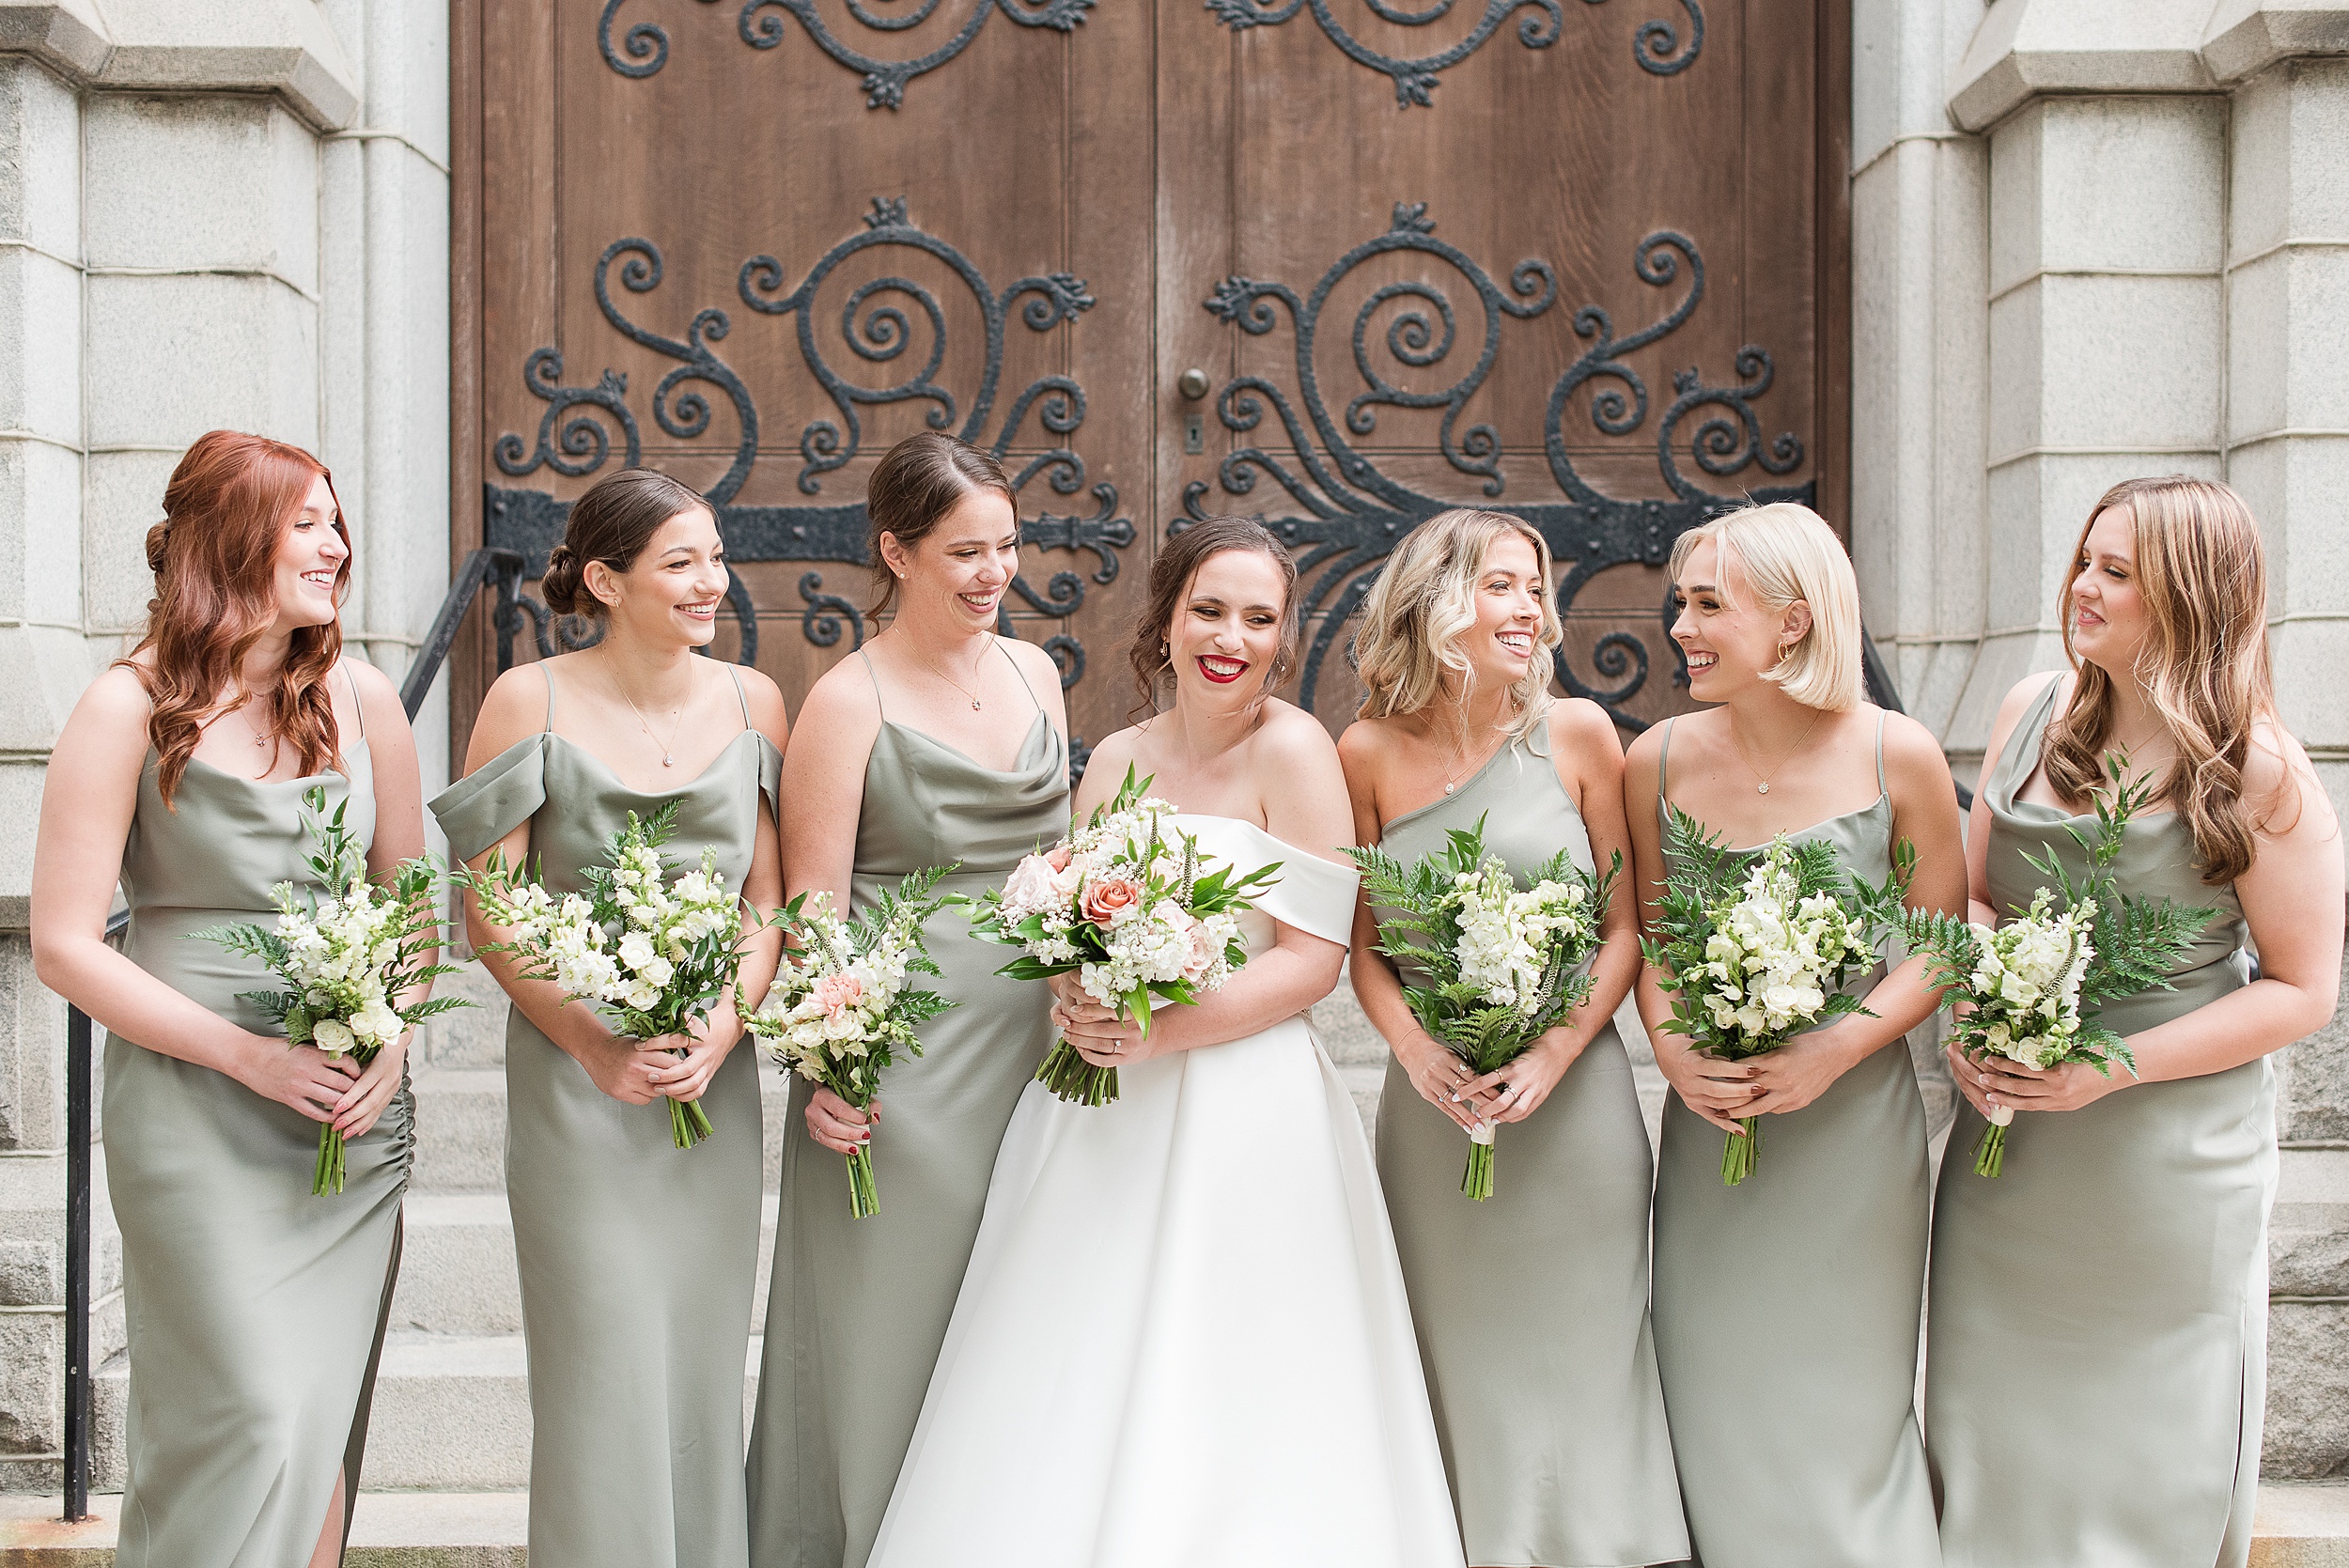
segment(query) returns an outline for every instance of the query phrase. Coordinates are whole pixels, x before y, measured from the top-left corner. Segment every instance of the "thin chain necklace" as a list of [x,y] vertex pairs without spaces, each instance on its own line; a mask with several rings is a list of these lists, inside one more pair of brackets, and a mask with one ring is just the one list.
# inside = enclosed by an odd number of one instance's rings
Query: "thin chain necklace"
[[[943,668],[926,660],[925,664],[969,699],[972,711],[983,711],[983,704],[978,695],[946,673]],[[987,650],[984,646],[978,658],[983,660]],[[974,660],[974,672],[977,663]]]
[[1771,780],[1794,755],[1798,753],[1824,714],[1825,709],[1815,709],[1813,718],[1793,747],[1767,774],[1760,773],[1747,759],[1736,738],[1734,724],[1730,727],[1729,736],[1733,750],[1745,768],[1757,779],[1757,793],[1766,796],[1769,793]]
[[614,674],[612,677],[614,686],[639,720],[640,725],[647,736],[661,752],[661,766],[667,768],[674,767],[674,746],[677,736],[681,731],[683,704],[677,709],[669,741],[662,742],[646,721],[643,712]]
[[[1455,745],[1454,755],[1457,768],[1457,775],[1454,768],[1447,768],[1444,771],[1443,795],[1448,796],[1454,794],[1458,786],[1456,776],[1470,773],[1464,743]],[[1485,760],[1489,762],[1491,753],[1487,753]],[[1462,741],[1466,738],[1463,733]]]

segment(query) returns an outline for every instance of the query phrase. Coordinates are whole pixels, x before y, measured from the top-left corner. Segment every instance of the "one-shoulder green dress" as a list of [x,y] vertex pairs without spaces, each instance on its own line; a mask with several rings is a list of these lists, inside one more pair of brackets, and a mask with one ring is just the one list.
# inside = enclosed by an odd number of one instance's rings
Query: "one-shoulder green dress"
[[[2265,1058],[2200,1078],[2132,1085],[2077,1110],[2018,1115],[2008,1131],[2001,1176],[1976,1175],[1969,1153],[1985,1122],[1962,1103],[1940,1175],[1935,1221],[1926,1397],[1928,1449],[1941,1492],[1944,1560],[1954,1568],[2060,1563],[2083,1568],[2244,1568],[2249,1550],[2264,1391],[2266,1222],[2278,1175],[2273,1075]],[[2167,812],[2131,821],[2113,874],[2123,892],[2218,911],[2159,988],[2107,1005],[2102,1019],[2125,1036],[2190,1013],[2245,985],[2246,924],[2233,887],[2203,884],[2187,822]],[[2015,798],[2035,770],[2063,682],[2055,679],[2021,720],[1983,791],[1992,814],[1987,865],[1993,907],[2004,918],[2046,881],[2023,857],[2055,857],[2079,874],[2087,857],[2067,828],[2094,831],[2095,820]]]
[[[372,1128],[346,1144],[346,1188],[340,1195],[312,1196],[319,1124],[219,1072],[111,1035],[104,1050],[103,1113],[107,1178],[123,1244],[129,1358],[128,1476],[115,1561],[130,1568],[182,1568],[194,1563],[304,1568],[319,1539],[339,1472],[356,1494],[377,1360],[399,1254],[401,1210],[412,1145],[412,1103],[405,1083]],[[274,925],[271,887],[284,880],[323,893],[304,864],[313,848],[301,797],[319,785],[361,843],[371,842],[377,815],[364,732],[335,770],[291,780],[258,783],[191,759],[169,806],[160,797],[155,753],[147,756],[120,875],[132,913],[123,951],[144,970],[212,1012],[257,1034],[284,1032],[238,993],[280,988],[264,966],[190,934],[228,922]]]
[[[1764,1117],[1757,1170],[1735,1188],[1721,1182],[1722,1133],[1672,1096],[1665,1107],[1654,1218],[1656,1343],[1688,1522],[1703,1568],[1933,1568],[1940,1561],[1934,1506],[1913,1402],[1929,1222],[1925,1114],[1909,1054],[1898,1040],[1873,1053],[1801,1110]],[[1878,800],[1790,836],[1832,846],[1848,872],[1878,883],[1890,874],[1893,815],[1883,784],[1881,719],[1878,725]],[[1887,973],[1882,963],[1845,987],[1863,998]],[[1669,721],[1659,759],[1659,819],[1667,802]]]
[[[1680,1562],[1688,1551],[1649,1319],[1648,1222],[1653,1160],[1626,1049],[1611,1022],[1603,1025],[1537,1111],[1496,1131],[1496,1195],[1477,1203],[1459,1191],[1470,1141],[1455,1124],[1423,1099],[1397,1061],[1390,1060],[1379,1106],[1376,1151],[1469,1563],[1572,1568]],[[1593,864],[1587,831],[1537,732],[1506,746],[1453,794],[1384,824],[1379,846],[1407,863],[1444,849],[1449,832],[1484,825],[1484,843],[1521,881],[1563,847],[1587,871]],[[1635,896],[1626,875],[1614,896]]]
[[[626,1105],[601,1093],[581,1064],[512,1007],[506,1045],[508,1126],[506,1172],[521,1285],[534,1434],[529,1519],[530,1560],[567,1568],[740,1568],[746,1560],[741,1411],[760,1221],[761,1122],[754,1041],[738,1043],[699,1100],[715,1134],[689,1150],[677,1148],[663,1104]],[[673,866],[692,865],[710,846],[730,888],[739,889],[751,866],[760,816],[779,789],[780,754],[750,722],[700,774],[661,794],[631,790],[588,750],[555,733],[555,682],[548,672],[548,729],[509,748],[430,802],[456,857],[469,860],[528,821],[529,846],[552,890],[571,892],[632,811],[647,815],[673,799],[680,805],[676,834],[661,851]]]
[[[894,1064],[880,1090],[881,1117],[869,1144],[881,1209],[874,1218],[853,1219],[843,1159],[804,1133],[807,1081],[793,1080],[758,1402],[749,1459],[753,1562],[759,1568],[863,1568],[910,1441],[979,1227],[998,1149],[1019,1097],[1054,1037],[1048,987],[996,976],[1012,951],[972,936],[963,912],[949,908],[927,925],[926,949],[943,973],[932,988],[957,1004],[921,1029],[925,1054]],[[972,896],[1002,882],[1022,856],[1067,831],[1066,759],[1061,737],[1038,704],[1014,768],[1001,772],[884,716],[866,766],[851,893],[860,908],[915,869],[960,862],[940,887]]]

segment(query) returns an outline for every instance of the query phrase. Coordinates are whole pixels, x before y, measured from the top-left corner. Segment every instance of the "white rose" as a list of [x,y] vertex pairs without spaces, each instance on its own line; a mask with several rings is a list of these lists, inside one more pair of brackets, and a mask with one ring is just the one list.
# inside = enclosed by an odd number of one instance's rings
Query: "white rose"
[[321,1050],[332,1056],[338,1056],[354,1050],[357,1042],[351,1028],[337,1020],[329,1019],[317,1022],[313,1030],[313,1043]]

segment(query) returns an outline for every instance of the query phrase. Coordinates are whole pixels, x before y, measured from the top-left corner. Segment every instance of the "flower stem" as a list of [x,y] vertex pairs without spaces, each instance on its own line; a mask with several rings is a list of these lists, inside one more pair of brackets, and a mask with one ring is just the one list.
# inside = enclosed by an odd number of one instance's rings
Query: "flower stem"
[[331,1125],[322,1125],[319,1131],[319,1150],[314,1168],[313,1195],[340,1194],[345,1188],[344,1137]]
[[1986,1126],[1974,1149],[1975,1168],[1978,1174],[1989,1178],[1999,1178],[2002,1172],[2003,1154],[2007,1128],[2003,1126],[1993,1124]]
[[846,1156],[850,1187],[852,1218],[859,1219],[873,1217],[879,1213],[877,1190],[869,1147],[861,1145]]
[[670,1110],[674,1145],[680,1149],[691,1148],[703,1140],[714,1136],[714,1128],[697,1101],[680,1101],[664,1096]]
[[1740,1185],[1756,1168],[1760,1140],[1758,1116],[1739,1119],[1743,1131],[1726,1137],[1721,1167],[1722,1182],[1728,1186]]
[[1489,1141],[1472,1141],[1470,1151],[1461,1188],[1464,1194],[1472,1200],[1480,1202],[1489,1199],[1495,1191],[1494,1175],[1494,1147]]
[[1119,1096],[1118,1071],[1114,1066],[1097,1066],[1086,1061],[1065,1038],[1058,1040],[1039,1066],[1034,1078],[1057,1096],[1068,1102],[1097,1106],[1115,1101]]

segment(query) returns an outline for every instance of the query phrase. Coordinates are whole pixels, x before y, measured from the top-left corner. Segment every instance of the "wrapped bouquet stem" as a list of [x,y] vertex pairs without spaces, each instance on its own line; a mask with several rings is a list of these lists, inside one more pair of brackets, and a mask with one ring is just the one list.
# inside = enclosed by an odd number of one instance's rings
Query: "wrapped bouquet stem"
[[[839,917],[826,893],[801,894],[774,917],[797,945],[761,1005],[744,1020],[777,1062],[862,1110],[871,1106],[898,1050],[920,1057],[919,1026],[956,1005],[931,990],[908,988],[909,974],[940,974],[924,943],[924,924],[947,902],[931,894],[951,867],[924,870],[906,877],[894,893],[884,890],[877,906],[849,920]],[[847,1157],[853,1218],[867,1219],[879,1211],[869,1147],[862,1143]]]
[[[379,884],[368,880],[364,849],[345,826],[346,800],[328,813],[324,786],[313,786],[302,796],[315,848],[305,863],[325,895],[281,881],[271,890],[278,914],[272,929],[248,923],[211,927],[190,935],[262,961],[287,986],[286,990],[240,993],[286,1029],[288,1045],[313,1045],[331,1058],[350,1057],[364,1068],[410,1026],[469,1002],[457,999],[432,999],[401,1005],[398,999],[456,970],[434,960],[443,939],[433,894],[442,871],[428,856],[403,861]],[[346,1169],[344,1135],[330,1122],[320,1126],[312,1193],[323,1195],[344,1191]]]
[[[684,1034],[719,1001],[736,977],[741,924],[740,902],[715,866],[715,850],[704,849],[698,866],[673,877],[659,849],[676,831],[677,803],[671,800],[646,820],[633,812],[607,843],[604,862],[581,871],[582,892],[554,895],[541,879],[493,852],[483,871],[457,870],[451,878],[476,893],[485,919],[508,930],[508,939],[483,949],[515,955],[525,977],[553,982],[570,1001],[589,1001],[604,1012],[618,1037],[640,1042]],[[676,1147],[688,1149],[715,1130],[698,1103],[666,1098]]]
[[[974,934],[1023,951],[996,972],[1011,978],[1033,981],[1075,971],[1087,996],[1148,1032],[1154,1001],[1187,1004],[1218,988],[1247,960],[1237,916],[1252,907],[1251,894],[1272,884],[1281,862],[1240,875],[1231,866],[1204,867],[1194,837],[1173,827],[1174,805],[1145,794],[1152,779],[1138,780],[1130,765],[1118,793],[1055,848],[1028,855],[1016,866],[1003,886],[967,902]],[[1117,1098],[1117,1069],[1089,1063],[1065,1038],[1056,1042],[1035,1077],[1062,1099],[1097,1106]]]
[[[1879,886],[1847,875],[1830,846],[1780,835],[1751,858],[1732,850],[1676,806],[1669,812],[1664,839],[1669,874],[1657,905],[1657,938],[1642,938],[1643,954],[1673,998],[1672,1019],[1661,1028],[1686,1037],[1696,1051],[1722,1060],[1743,1060],[1780,1048],[1801,1032],[1842,1016],[1875,1016],[1842,986],[1875,964],[1879,937],[1897,924],[1916,857],[1906,840],[1894,846],[1892,874]],[[1762,1119],[1749,1116],[1725,1142],[1721,1172],[1725,1185],[1737,1186],[1756,1169]]]
[[[1583,871],[1563,848],[1519,886],[1501,859],[1486,855],[1482,816],[1470,831],[1450,832],[1446,847],[1408,866],[1375,846],[1351,850],[1371,906],[1397,911],[1377,924],[1377,951],[1405,967],[1404,1001],[1429,1036],[1459,1057],[1472,1074],[1483,1077],[1515,1060],[1589,999],[1593,984],[1584,968],[1601,945],[1599,932],[1622,862],[1618,853],[1604,877]],[[1495,1127],[1481,1118],[1472,1129],[1461,1191],[1480,1203],[1495,1192]],[[1415,970],[1423,983],[1408,983]]]
[[[2142,808],[2148,786],[2126,784],[2126,760],[2107,757],[2109,799],[2100,792],[2094,801],[2095,831],[2065,825],[2086,858],[2077,876],[2052,854],[2024,858],[2048,879],[2027,906],[1995,927],[1918,911],[1906,911],[1901,932],[1912,950],[1928,955],[1933,984],[1946,987],[1943,1004],[1953,1009],[1952,1039],[1976,1062],[2003,1057],[2038,1070],[2081,1063],[2108,1077],[2116,1062],[2134,1074],[2135,1060],[2122,1036],[2099,1019],[2103,1004],[2155,988],[2170,988],[2168,972],[2216,911],[2123,894],[2111,876],[2129,820]],[[2013,1107],[1991,1107],[1973,1153],[1978,1175],[2000,1176]]]

